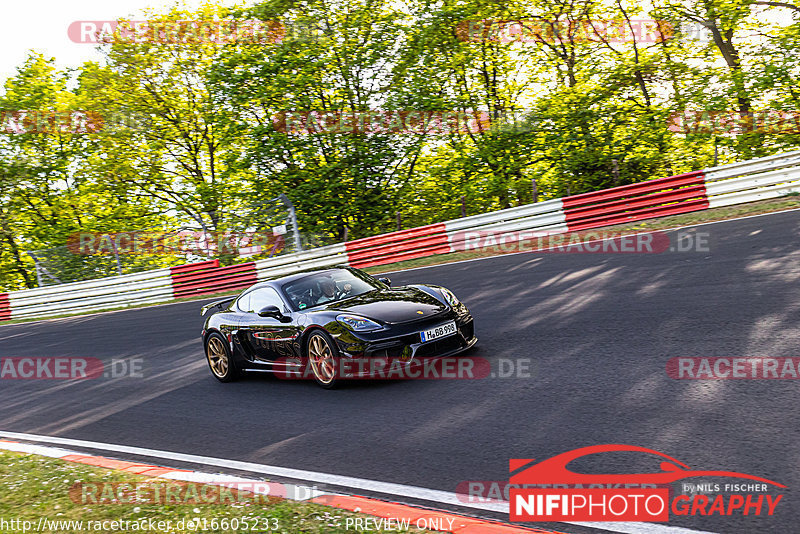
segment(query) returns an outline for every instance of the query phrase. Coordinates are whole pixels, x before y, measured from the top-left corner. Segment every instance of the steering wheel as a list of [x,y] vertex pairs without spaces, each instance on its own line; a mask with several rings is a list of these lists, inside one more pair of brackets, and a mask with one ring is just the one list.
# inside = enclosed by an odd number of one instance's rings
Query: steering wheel
[[301,309],[311,306],[315,304],[315,300],[313,296],[313,288],[309,288],[294,296],[294,300],[297,307]]

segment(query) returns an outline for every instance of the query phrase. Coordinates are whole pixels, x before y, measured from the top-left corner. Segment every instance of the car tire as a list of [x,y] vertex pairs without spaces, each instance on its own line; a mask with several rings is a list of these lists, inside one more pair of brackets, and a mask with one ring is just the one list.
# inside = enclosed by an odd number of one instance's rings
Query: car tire
[[335,342],[327,332],[320,330],[315,330],[306,338],[306,355],[309,369],[318,385],[327,389],[332,389],[338,386],[341,381],[338,368],[340,360],[338,348]]
[[206,338],[205,347],[206,358],[213,376],[222,382],[230,382],[238,379],[238,372],[233,361],[229,347],[224,337],[217,332],[213,332]]

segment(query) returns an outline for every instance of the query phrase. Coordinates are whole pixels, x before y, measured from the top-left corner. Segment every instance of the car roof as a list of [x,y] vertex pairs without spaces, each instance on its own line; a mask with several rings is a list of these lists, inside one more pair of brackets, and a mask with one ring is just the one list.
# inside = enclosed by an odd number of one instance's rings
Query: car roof
[[343,269],[349,269],[349,267],[345,265],[340,265],[336,266],[320,267],[302,270],[288,275],[282,275],[269,278],[250,287],[254,288],[267,286],[282,285],[286,283],[301,279],[311,275]]

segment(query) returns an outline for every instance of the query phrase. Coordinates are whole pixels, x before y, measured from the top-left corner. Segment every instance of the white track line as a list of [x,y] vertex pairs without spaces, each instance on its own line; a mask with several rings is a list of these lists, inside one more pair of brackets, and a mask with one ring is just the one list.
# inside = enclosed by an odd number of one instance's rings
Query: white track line
[[[49,443],[136,455],[238,470],[310,482],[329,484],[350,489],[364,490],[394,496],[406,497],[435,503],[509,514],[508,502],[471,503],[463,500],[456,493],[413,486],[297,469],[167,451],[98,442],[21,433],[0,431],[0,438]],[[571,524],[626,534],[714,534],[712,533],[651,523],[628,522],[606,523],[563,522]]]
[[507,513],[508,509],[507,503],[466,503],[459,500],[455,493],[345,476],[232,460],[114,444],[11,432],[0,431],[0,437],[25,441],[42,442],[157,458],[264,474],[298,480],[333,485],[348,488],[372,491],[384,494],[400,496],[447,504]]

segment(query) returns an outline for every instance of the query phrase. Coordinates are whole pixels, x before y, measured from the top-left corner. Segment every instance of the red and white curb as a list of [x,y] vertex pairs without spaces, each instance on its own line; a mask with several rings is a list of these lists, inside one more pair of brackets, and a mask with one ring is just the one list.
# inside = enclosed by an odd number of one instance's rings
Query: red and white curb
[[[9,451],[32,454],[150,477],[228,487],[233,487],[245,484],[256,493],[276,495],[294,501],[304,501],[387,519],[407,521],[412,525],[425,524],[427,529],[455,534],[505,534],[522,533],[561,534],[554,531],[518,526],[441,511],[360,496],[320,491],[315,487],[300,485],[270,483],[260,480],[227,475],[185,470],[95,456],[60,448],[0,439],[0,449]],[[436,525],[444,525],[440,528],[430,528]],[[443,530],[445,524],[449,530]],[[281,491],[275,491],[279,486]]]

